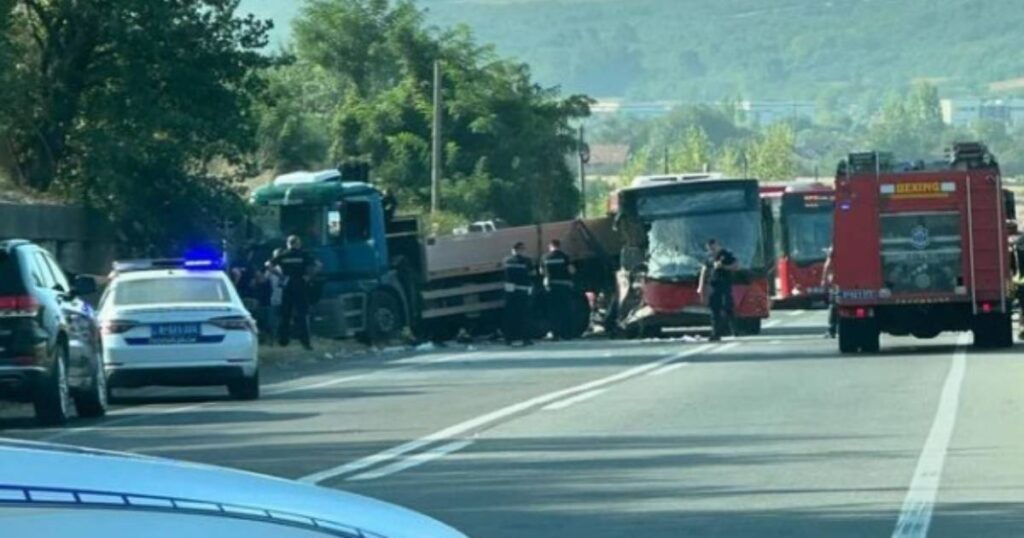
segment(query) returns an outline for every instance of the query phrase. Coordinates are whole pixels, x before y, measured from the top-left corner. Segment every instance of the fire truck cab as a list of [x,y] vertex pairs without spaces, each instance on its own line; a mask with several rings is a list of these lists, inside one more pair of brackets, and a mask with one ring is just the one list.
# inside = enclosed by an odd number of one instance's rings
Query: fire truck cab
[[1012,326],[1008,284],[1010,271],[1001,177],[997,161],[982,143],[955,144],[948,162],[897,164],[889,153],[854,153],[839,164],[836,180],[833,260],[839,321],[839,346],[842,353],[879,351],[880,333],[930,339],[945,331],[973,331],[975,346],[988,348],[1012,346]]

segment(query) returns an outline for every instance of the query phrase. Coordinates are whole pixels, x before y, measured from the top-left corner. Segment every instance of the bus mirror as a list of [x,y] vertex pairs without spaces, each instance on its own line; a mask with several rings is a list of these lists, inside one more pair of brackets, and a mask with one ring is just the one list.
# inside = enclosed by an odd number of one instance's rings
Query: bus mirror
[[640,248],[633,246],[627,246],[622,248],[620,255],[620,265],[628,272],[632,272],[640,265],[644,262],[643,254]]

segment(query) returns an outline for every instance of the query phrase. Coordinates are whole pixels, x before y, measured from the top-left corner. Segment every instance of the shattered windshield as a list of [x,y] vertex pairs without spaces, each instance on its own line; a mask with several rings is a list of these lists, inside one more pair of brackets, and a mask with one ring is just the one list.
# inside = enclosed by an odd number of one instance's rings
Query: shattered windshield
[[750,211],[703,214],[657,220],[652,223],[648,232],[649,244],[649,264],[648,275],[653,279],[670,280],[697,277],[707,257],[705,244],[709,238],[716,238],[721,245],[733,252],[742,268],[756,268],[762,265],[761,215],[759,211]]

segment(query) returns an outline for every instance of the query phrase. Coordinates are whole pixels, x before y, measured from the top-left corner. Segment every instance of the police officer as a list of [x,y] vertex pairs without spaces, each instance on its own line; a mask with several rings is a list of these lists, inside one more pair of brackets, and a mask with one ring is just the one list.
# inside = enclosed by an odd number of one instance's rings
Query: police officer
[[512,345],[514,341],[521,340],[524,345],[533,345],[529,332],[530,303],[532,292],[532,284],[533,268],[531,260],[524,255],[525,245],[521,242],[516,242],[510,255],[504,260],[505,280],[505,287],[504,336],[507,344]]
[[303,249],[301,239],[295,235],[287,237],[287,249],[275,256],[267,262],[268,266],[277,268],[284,277],[284,282],[280,310],[279,345],[286,346],[290,343],[292,326],[294,325],[298,338],[305,349],[311,350],[308,317],[310,293],[310,279],[320,268],[320,263],[309,253]]
[[729,331],[732,323],[734,306],[732,293],[733,273],[739,268],[737,260],[731,252],[720,245],[716,239],[709,239],[706,244],[709,257],[701,276],[702,286],[709,289],[709,295],[708,302],[711,313],[711,341],[719,341],[724,333]]
[[545,281],[549,318],[551,322],[552,335],[556,340],[569,337],[571,325],[571,310],[574,284],[572,278],[576,268],[572,265],[570,257],[562,251],[560,240],[552,239],[549,244],[548,252],[542,259],[542,271]]
[[833,288],[834,278],[833,247],[828,247],[827,253],[822,272],[822,287],[824,288],[829,308],[827,338],[836,338],[838,327],[838,312]]

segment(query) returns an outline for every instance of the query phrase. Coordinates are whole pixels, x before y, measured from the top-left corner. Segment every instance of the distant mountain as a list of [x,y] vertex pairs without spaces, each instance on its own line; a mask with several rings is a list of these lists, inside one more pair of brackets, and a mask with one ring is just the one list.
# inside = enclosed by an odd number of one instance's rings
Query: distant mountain
[[[758,98],[811,98],[830,92],[848,99],[876,99],[889,89],[922,79],[936,83],[945,94],[978,94],[992,91],[1021,92],[1022,84],[1002,83],[1024,77],[1024,11],[1019,0],[449,0],[422,0],[431,21],[439,25],[468,24],[482,41],[495,43],[501,53],[530,63],[540,82],[598,96],[624,96],[640,99],[710,100],[741,95]],[[243,0],[242,7],[279,21],[280,39],[285,36],[285,24],[298,10],[299,0]]]

